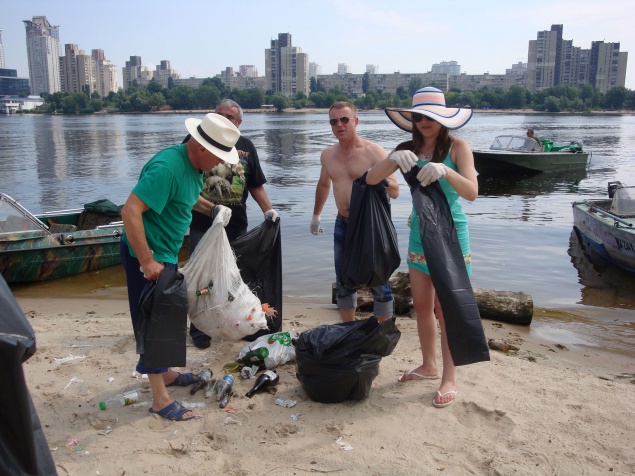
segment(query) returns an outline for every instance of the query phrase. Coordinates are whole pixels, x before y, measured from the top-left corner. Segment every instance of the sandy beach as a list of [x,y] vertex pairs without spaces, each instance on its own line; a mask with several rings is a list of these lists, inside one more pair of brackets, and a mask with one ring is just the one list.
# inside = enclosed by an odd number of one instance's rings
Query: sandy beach
[[[488,475],[635,474],[635,377],[632,359],[616,359],[586,350],[528,339],[531,334],[514,325],[483,320],[486,337],[507,338],[521,349],[510,355],[491,350],[491,361],[458,368],[458,400],[451,406],[440,410],[431,405],[438,381],[396,382],[402,373],[417,366],[420,360],[415,320],[405,316],[396,318],[402,337],[393,354],[381,360],[380,371],[366,400],[324,405],[310,400],[297,380],[294,361],[278,367],[281,382],[268,393],[258,393],[251,399],[244,397],[254,381],[236,379],[232,414],[205,399],[202,391],[190,397],[189,388],[170,387],[171,394],[179,401],[206,402],[206,407],[195,411],[201,417],[187,422],[171,422],[148,413],[148,408],[120,407],[101,411],[97,402],[124,390],[149,386],[147,380],[134,378],[135,348],[124,292],[111,289],[108,294],[80,299],[17,299],[36,333],[37,353],[24,364],[25,375],[59,475],[172,475],[176,474],[279,475],[327,474],[370,475],[484,474]],[[284,328],[301,332],[323,324],[337,323],[339,318],[334,305],[291,302],[284,305]],[[233,361],[245,343],[214,340],[210,349],[200,350],[188,343],[187,367],[177,370],[197,372],[210,367],[218,377],[224,364]],[[296,400],[298,405],[289,409],[275,404],[277,398]]]

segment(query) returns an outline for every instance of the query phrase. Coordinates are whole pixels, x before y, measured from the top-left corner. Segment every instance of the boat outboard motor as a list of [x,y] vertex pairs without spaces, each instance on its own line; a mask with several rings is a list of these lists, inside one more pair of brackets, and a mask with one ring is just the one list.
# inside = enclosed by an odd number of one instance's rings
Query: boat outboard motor
[[617,188],[619,188],[623,186],[621,182],[617,181],[613,181],[615,182],[608,182],[608,197],[612,199]]

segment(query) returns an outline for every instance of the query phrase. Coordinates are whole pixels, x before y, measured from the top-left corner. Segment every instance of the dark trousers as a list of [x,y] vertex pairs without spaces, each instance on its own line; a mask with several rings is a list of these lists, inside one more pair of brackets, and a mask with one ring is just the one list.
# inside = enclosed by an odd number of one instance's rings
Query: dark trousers
[[[132,256],[127,245],[121,239],[120,244],[120,254],[127,281],[128,297],[133,330],[136,338],[137,332],[138,314],[138,310],[140,298],[146,286],[150,284],[141,271],[141,267],[138,259]],[[140,354],[138,363],[136,367],[137,372],[144,374],[156,374],[168,372],[168,368],[160,368],[146,367],[143,353]],[[177,264],[166,263],[162,263],[166,266],[177,268]]]

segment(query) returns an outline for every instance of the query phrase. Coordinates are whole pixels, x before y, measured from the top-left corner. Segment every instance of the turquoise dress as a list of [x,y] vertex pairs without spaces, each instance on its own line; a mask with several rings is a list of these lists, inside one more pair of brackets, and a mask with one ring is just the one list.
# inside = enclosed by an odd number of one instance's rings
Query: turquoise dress
[[[471,275],[471,264],[472,260],[469,241],[469,235],[467,219],[459,200],[460,196],[448,182],[445,178],[439,180],[439,183],[448,201],[456,229],[462,252],[464,257],[468,275]],[[429,271],[423,249],[419,227],[419,219],[413,207],[408,223],[410,230],[407,262],[408,266],[429,275]],[[458,167],[451,161],[451,147],[447,155],[442,163],[453,170],[458,172]],[[417,165],[423,166],[429,162],[419,158]]]

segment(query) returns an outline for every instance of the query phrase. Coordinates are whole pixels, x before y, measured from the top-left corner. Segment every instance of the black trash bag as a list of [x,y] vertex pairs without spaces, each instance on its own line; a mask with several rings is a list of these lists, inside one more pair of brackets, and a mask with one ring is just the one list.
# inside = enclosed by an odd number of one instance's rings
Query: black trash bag
[[138,354],[144,354],[146,367],[181,367],[186,365],[186,348],[187,314],[188,303],[185,277],[175,269],[171,267],[165,267],[156,282],[150,282],[144,289],[139,302],[138,319],[136,333],[136,350]]
[[389,198],[386,192],[387,180],[373,186],[366,183],[366,174],[353,182],[349,215],[347,225],[344,251],[339,271],[340,282],[345,286],[352,289],[367,287],[371,288],[385,284],[400,264],[401,260],[399,252],[396,230],[391,219],[391,212]]
[[390,354],[396,346],[401,336],[394,317],[380,323],[375,316],[365,319],[331,325],[323,325],[301,333],[296,346],[297,377],[306,393],[313,401],[325,403],[336,403],[348,400],[360,400],[368,397],[374,378],[378,375],[381,358]]
[[424,188],[416,177],[420,167],[416,166],[404,176],[411,190],[414,207],[419,219],[422,243],[430,275],[443,311],[448,342],[453,361],[456,366],[490,360],[488,348],[478,308],[467,270],[449,205],[439,182],[434,182]]
[[257,296],[261,303],[266,303],[277,311],[274,316],[266,316],[268,329],[263,329],[242,339],[251,342],[261,336],[282,331],[282,265],[280,219],[274,221],[266,220],[261,224],[235,240],[230,244],[236,256],[236,261],[243,281]]
[[3,278],[0,274],[0,379],[3,383],[0,395],[0,468],[0,474],[13,475],[23,474],[36,475],[57,475],[56,468],[25,380],[22,364],[36,352],[35,334]]

